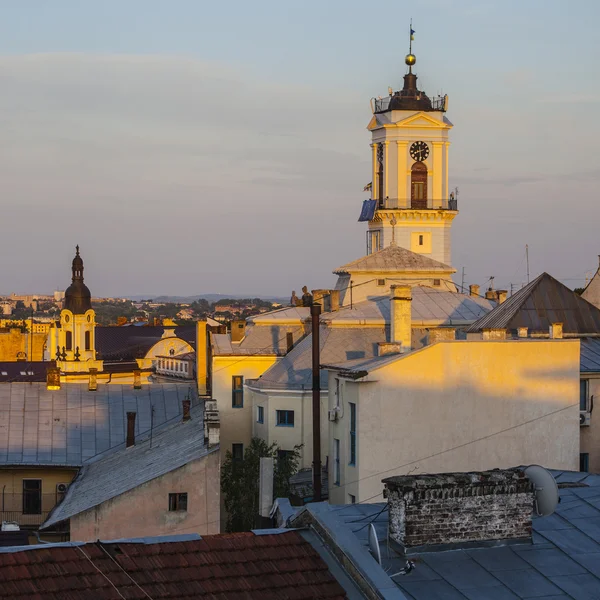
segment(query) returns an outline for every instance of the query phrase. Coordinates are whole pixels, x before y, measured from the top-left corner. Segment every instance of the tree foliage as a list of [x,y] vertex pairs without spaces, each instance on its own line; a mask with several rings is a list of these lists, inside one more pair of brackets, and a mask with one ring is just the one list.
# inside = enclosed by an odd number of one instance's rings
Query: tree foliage
[[230,451],[226,452],[226,457],[221,469],[221,487],[224,498],[224,504],[227,515],[226,528],[228,532],[239,531],[248,531],[254,528],[259,510],[259,491],[260,457],[274,457],[274,499],[278,497],[288,497],[290,493],[290,478],[297,472],[299,464],[301,445],[296,445],[292,451],[281,452],[276,443],[269,445],[262,439],[254,437],[245,449],[243,459],[235,459]]

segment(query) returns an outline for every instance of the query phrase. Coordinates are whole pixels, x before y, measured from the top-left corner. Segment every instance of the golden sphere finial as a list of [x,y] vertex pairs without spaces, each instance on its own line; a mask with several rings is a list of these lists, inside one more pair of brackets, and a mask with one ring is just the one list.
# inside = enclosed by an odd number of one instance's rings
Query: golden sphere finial
[[416,56],[413,54],[411,53],[406,55],[405,60],[406,65],[411,66],[413,66],[416,62]]

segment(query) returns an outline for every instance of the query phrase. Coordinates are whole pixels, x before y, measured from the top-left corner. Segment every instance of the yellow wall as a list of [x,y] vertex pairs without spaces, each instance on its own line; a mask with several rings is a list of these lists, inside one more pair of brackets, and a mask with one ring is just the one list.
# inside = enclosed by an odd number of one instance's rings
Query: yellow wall
[[[342,380],[342,411],[338,422],[330,424],[329,437],[330,449],[334,439],[339,439],[341,447],[341,486],[335,486],[333,473],[330,469],[330,500],[335,503],[348,503],[348,494],[356,495],[356,501],[380,501],[383,477],[412,473],[480,470],[537,463],[549,468],[579,470],[579,340],[523,340],[519,341],[473,341],[441,342],[405,356],[357,381]],[[357,404],[357,462],[355,467],[349,467],[349,401]],[[338,374],[330,372],[330,397]]]
[[43,361],[44,346],[46,342],[46,333],[33,333],[33,338],[28,332],[22,333],[18,328],[14,328],[7,331],[0,331],[0,361],[11,362],[17,361],[17,353],[23,353],[27,360],[38,361]]

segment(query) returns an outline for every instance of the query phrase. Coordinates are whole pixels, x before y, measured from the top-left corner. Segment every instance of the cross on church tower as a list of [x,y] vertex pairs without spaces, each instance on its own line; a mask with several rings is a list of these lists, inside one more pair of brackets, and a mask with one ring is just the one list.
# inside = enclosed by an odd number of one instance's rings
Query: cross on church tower
[[388,97],[372,99],[373,116],[368,127],[372,135],[372,190],[371,211],[363,212],[361,220],[368,220],[367,243],[367,255],[394,244],[446,264],[451,265],[451,224],[458,212],[456,198],[450,196],[448,162],[449,132],[453,125],[445,116],[448,105],[448,96],[428,97],[417,85],[417,75],[412,71],[417,59],[412,52],[413,31],[411,23],[409,51],[404,60],[408,68],[402,89],[395,92],[390,88]]

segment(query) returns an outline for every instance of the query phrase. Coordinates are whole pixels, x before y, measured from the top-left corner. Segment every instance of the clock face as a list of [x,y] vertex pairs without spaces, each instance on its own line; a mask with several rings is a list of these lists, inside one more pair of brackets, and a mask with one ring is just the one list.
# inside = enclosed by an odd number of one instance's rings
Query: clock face
[[417,141],[412,144],[410,148],[410,155],[413,160],[420,162],[426,159],[429,155],[429,150],[428,146],[425,142],[421,141]]

